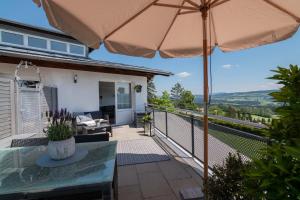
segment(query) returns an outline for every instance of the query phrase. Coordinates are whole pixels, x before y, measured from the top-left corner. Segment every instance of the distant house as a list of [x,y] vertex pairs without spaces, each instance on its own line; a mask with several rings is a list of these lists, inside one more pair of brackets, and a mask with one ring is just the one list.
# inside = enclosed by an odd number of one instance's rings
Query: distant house
[[[156,75],[169,76],[173,73],[160,70],[109,62],[94,60],[88,57],[93,50],[82,44],[73,38],[61,32],[46,29],[23,24],[2,19],[0,19],[0,139],[15,134],[40,133],[44,123],[46,120],[45,111],[66,108],[72,112],[95,111],[102,111],[103,115],[109,116],[112,123],[117,124],[127,124],[132,122],[134,117],[134,112],[142,112],[147,102],[147,81]],[[136,92],[134,88],[138,85],[142,87],[141,92]]]

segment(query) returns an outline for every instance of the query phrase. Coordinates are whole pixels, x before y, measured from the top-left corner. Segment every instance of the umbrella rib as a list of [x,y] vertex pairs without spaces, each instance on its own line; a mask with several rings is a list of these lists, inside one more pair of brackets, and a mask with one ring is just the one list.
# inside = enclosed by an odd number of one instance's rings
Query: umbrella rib
[[186,0],[184,1],[195,7],[199,9],[200,7],[201,6],[196,3],[190,0]]
[[105,40],[117,31],[123,27],[137,17],[153,5],[157,2],[159,1],[157,0],[153,1],[153,2],[149,4],[140,11],[131,17],[127,20],[112,31],[108,34],[105,36],[103,40]]
[[217,7],[215,6],[219,6],[225,3],[231,1],[229,0],[217,0],[213,2],[212,2],[210,6],[212,8]]
[[[158,51],[160,49],[162,45],[165,40],[165,39],[174,23],[179,14],[181,10],[182,9],[178,9],[178,10],[172,21],[167,30],[161,42],[158,47]],[[184,6],[185,0],[183,0],[181,4],[181,7],[183,4]]]
[[184,12],[180,12],[178,15],[190,14],[195,13],[199,13],[201,11],[182,11]]
[[266,3],[270,5],[284,13],[288,15],[294,19],[299,23],[300,23],[300,17],[297,16],[284,8],[279,5],[275,3],[270,1],[271,0],[264,0]]
[[192,10],[196,11],[200,9],[195,7],[189,6],[180,6],[172,4],[160,3],[155,3],[152,5],[157,6],[159,6],[172,8],[176,8],[188,10]]

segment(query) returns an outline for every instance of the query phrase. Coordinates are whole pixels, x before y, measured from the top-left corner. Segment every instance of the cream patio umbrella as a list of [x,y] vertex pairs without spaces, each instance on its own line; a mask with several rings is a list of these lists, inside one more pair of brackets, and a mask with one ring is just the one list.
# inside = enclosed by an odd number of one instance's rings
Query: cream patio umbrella
[[110,52],[150,58],[155,56],[157,50],[163,58],[203,56],[204,86],[204,182],[208,177],[208,60],[208,56],[216,46],[226,52],[250,48],[283,40],[292,36],[298,29],[300,22],[300,0],[34,0],[38,5],[43,7],[51,25],[61,30],[93,48],[99,48],[100,44],[104,45]]

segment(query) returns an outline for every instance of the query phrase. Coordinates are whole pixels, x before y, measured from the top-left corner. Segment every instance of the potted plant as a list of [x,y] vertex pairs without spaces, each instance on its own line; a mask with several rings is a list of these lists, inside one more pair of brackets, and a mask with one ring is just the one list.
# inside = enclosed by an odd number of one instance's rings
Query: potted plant
[[46,114],[49,123],[48,128],[46,133],[49,141],[48,144],[48,154],[50,158],[56,160],[60,160],[68,158],[72,156],[75,152],[75,140],[73,136],[72,125],[72,119],[71,114],[65,109],[63,109],[59,112],[57,111],[53,113],[51,112]]
[[142,85],[136,85],[134,88],[137,93],[140,93],[142,90]]
[[142,119],[142,121],[144,124],[144,130],[145,134],[150,132],[152,118],[151,118],[150,114],[145,114]]

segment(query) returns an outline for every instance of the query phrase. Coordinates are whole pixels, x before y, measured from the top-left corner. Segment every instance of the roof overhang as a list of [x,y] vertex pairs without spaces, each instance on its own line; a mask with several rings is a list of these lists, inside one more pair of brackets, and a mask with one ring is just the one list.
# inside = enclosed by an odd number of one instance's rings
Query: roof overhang
[[173,75],[173,73],[156,69],[135,66],[116,63],[95,60],[87,58],[81,58],[75,57],[45,54],[27,51],[19,51],[4,49],[0,49],[0,62],[4,63],[19,64],[21,60],[31,62],[35,65],[41,67],[55,68],[85,71],[107,73],[114,74],[118,74],[140,76],[146,77],[149,79],[153,78],[156,75],[169,76]]

